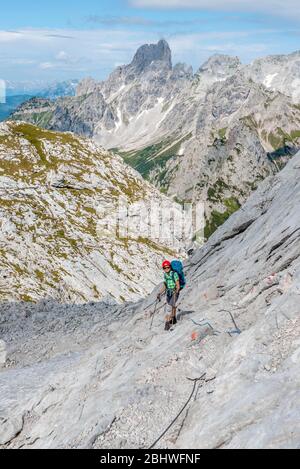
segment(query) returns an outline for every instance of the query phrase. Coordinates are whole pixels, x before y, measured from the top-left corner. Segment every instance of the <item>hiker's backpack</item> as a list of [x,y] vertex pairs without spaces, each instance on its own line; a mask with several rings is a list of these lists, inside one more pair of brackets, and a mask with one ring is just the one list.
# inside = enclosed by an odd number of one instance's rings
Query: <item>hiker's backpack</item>
[[185,287],[186,283],[183,266],[182,262],[178,260],[173,260],[171,263],[171,265],[172,271],[177,273],[179,277],[180,287],[181,290]]

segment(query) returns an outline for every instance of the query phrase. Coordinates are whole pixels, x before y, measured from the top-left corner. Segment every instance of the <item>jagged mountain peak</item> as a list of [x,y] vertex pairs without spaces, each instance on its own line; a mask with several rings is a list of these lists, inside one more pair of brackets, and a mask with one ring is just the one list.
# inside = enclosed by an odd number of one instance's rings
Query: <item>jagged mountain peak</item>
[[213,73],[220,72],[225,74],[230,68],[234,73],[241,64],[240,59],[236,56],[232,56],[224,54],[214,54],[203,64],[199,67],[198,73],[209,72]]
[[172,67],[172,63],[171,50],[168,43],[163,39],[156,44],[145,44],[138,48],[130,65],[140,72],[144,70],[154,61],[164,62],[170,70]]
[[267,56],[261,57],[259,57],[253,60],[250,65],[251,66],[258,63],[267,62],[279,63],[283,61],[288,61],[291,59],[299,59],[300,57],[300,49],[289,54],[272,54]]
[[256,82],[261,83],[268,88],[279,91],[284,94],[291,97],[294,103],[300,103],[300,51],[296,51],[287,55],[271,55],[254,60],[251,64],[245,66],[244,68],[247,74]]
[[76,96],[80,96],[85,95],[89,93],[94,92],[99,85],[99,82],[93,78],[91,77],[87,77],[80,81],[76,89]]
[[193,67],[185,63],[178,63],[174,65],[173,69],[172,78],[178,79],[185,78],[192,78],[193,76]]

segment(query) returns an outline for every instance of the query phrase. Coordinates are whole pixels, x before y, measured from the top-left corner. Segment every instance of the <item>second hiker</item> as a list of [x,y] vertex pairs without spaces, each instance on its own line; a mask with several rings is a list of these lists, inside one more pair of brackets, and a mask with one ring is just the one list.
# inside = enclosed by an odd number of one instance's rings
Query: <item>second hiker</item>
[[171,326],[177,323],[176,314],[176,303],[178,299],[180,290],[181,288],[179,274],[173,270],[170,261],[165,260],[162,265],[164,273],[164,285],[162,289],[157,296],[158,300],[160,301],[162,295],[166,293],[167,303],[172,309],[171,315],[166,318],[165,330],[169,330]]

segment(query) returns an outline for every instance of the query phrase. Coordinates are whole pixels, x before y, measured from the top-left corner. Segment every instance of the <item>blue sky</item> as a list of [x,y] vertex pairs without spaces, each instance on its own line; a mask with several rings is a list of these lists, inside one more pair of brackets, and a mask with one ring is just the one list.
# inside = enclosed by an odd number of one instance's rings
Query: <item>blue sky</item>
[[103,80],[115,66],[129,62],[137,48],[144,43],[155,42],[164,37],[169,43],[173,54],[173,62],[183,61],[192,65],[195,71],[210,56],[215,53],[221,53],[239,56],[243,62],[249,62],[255,58],[270,54],[289,53],[300,49],[300,0],[226,0],[96,0],[74,1],[64,0],[40,3],[30,0],[12,0],[1,7],[0,24],[0,79],[17,81],[32,80],[60,80],[90,76]]

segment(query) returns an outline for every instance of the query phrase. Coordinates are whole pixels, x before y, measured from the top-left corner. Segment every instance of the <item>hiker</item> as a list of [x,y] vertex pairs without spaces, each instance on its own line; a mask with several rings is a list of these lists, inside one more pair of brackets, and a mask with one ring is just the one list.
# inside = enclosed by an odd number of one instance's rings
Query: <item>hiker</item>
[[166,317],[165,330],[169,330],[171,326],[177,323],[176,314],[176,303],[178,299],[180,290],[181,290],[180,279],[179,275],[176,271],[172,269],[172,265],[169,261],[165,260],[162,265],[164,272],[164,286],[157,296],[157,298],[160,302],[161,296],[166,293],[167,303],[172,309],[171,316]]

